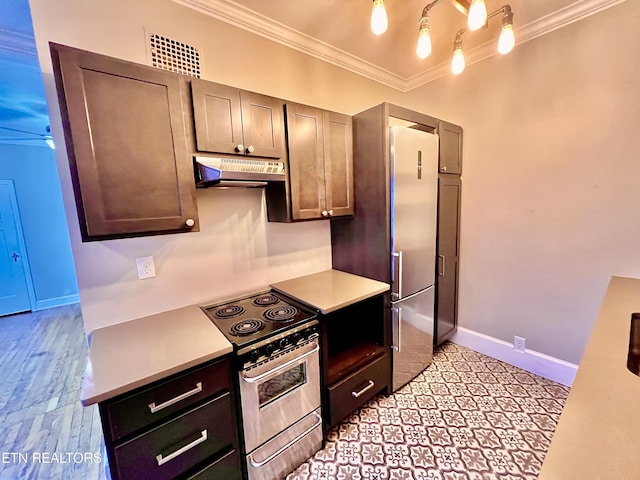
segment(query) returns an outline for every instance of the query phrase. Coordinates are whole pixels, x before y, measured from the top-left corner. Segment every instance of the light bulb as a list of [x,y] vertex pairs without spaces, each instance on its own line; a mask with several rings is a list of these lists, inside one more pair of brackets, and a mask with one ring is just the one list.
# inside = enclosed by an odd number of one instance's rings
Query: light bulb
[[512,24],[504,24],[501,31],[498,42],[498,52],[501,54],[506,54],[510,52],[514,48],[515,44],[515,37]]
[[468,26],[471,31],[477,30],[486,24],[487,20],[487,11],[486,6],[484,0],[472,0],[471,4],[469,8],[468,17]]
[[388,20],[386,10],[384,4],[384,0],[373,0],[373,7],[371,17],[371,31],[376,35],[381,35],[387,30],[388,26]]
[[453,74],[457,75],[463,72],[465,68],[465,60],[464,56],[461,46],[454,50],[454,51],[451,63],[451,70]]
[[429,28],[428,19],[424,20],[421,20],[420,24],[419,35],[418,39],[416,52],[417,56],[421,59],[425,59],[431,54],[432,50],[432,45]]

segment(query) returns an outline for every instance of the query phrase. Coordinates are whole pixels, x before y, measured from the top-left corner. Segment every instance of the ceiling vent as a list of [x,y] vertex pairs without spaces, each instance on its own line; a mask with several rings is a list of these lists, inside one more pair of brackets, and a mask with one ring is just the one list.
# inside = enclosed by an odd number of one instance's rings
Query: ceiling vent
[[200,78],[200,59],[199,50],[195,47],[167,37],[153,33],[147,33],[149,53],[152,66],[162,69],[182,74]]

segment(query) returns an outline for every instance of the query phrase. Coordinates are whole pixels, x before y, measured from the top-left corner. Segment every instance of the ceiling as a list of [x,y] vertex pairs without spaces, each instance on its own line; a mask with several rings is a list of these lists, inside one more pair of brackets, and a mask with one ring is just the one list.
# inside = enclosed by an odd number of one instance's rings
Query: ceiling
[[[465,26],[467,18],[453,6],[450,0],[443,0],[429,11],[434,52],[425,60],[418,59],[415,53],[419,18],[427,0],[385,0],[389,23],[388,31],[378,37],[372,34],[369,26],[372,0],[172,0],[223,21],[400,90],[405,91],[448,74],[452,45],[456,32]],[[45,97],[34,40],[28,0],[1,0],[0,5],[0,128],[0,143],[10,143],[42,145],[42,137],[49,122]],[[513,10],[517,45],[624,1],[619,0],[508,0]],[[499,15],[490,20],[487,28],[463,34],[463,43],[467,65],[494,54],[500,27]],[[485,0],[489,13],[503,6],[502,0]],[[32,133],[11,132],[4,127]]]
[[[389,23],[388,30],[378,38],[369,30],[372,0],[173,0],[256,34],[297,49],[403,91],[409,90],[449,73],[449,65],[456,32],[466,25],[466,17],[454,7],[451,0],[443,0],[430,10],[430,18],[433,52],[427,59],[421,60],[415,54],[419,22],[423,7],[432,0],[385,0]],[[507,3],[512,7],[517,45],[624,1],[615,0],[484,0],[490,13]],[[467,65],[495,54],[501,23],[499,14],[488,22],[488,27],[462,35]]]

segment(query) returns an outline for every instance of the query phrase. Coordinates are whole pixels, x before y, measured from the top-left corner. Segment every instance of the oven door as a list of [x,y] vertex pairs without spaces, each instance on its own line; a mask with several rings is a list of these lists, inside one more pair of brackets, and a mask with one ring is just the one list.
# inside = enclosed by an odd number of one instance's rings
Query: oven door
[[239,379],[246,452],[250,452],[262,444],[319,407],[320,400],[319,348],[317,338],[310,342],[260,365],[240,372]]

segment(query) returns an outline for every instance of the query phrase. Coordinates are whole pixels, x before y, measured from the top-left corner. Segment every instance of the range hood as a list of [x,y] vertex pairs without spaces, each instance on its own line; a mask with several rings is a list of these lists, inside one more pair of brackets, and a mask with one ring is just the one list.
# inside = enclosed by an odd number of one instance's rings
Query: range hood
[[285,182],[285,162],[260,159],[230,158],[194,156],[194,163],[197,187],[264,187],[270,182]]

